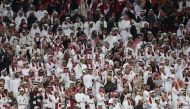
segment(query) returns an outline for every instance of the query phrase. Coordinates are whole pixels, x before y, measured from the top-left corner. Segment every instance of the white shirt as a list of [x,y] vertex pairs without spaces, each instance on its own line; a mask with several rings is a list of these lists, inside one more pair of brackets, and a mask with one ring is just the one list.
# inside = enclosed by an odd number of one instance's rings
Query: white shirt
[[106,99],[104,94],[98,93],[97,94],[97,105],[102,105],[103,109],[106,109],[105,103]]
[[17,16],[15,19],[16,27],[18,28],[21,23],[21,20],[24,19],[25,19],[25,20],[27,24],[27,20],[25,16]]
[[74,70],[76,74],[76,79],[80,79],[81,78],[83,74],[82,71],[88,67],[84,64],[80,63],[78,64],[74,67]]
[[9,10],[5,10],[3,14],[5,16],[7,16],[11,21],[11,17],[12,18],[14,13],[13,12],[11,9]]
[[96,109],[95,106],[94,98],[90,98],[90,96],[88,95],[86,95],[86,99],[87,103],[90,107],[90,109]]
[[166,75],[170,75],[171,73],[170,68],[172,67],[168,66],[164,66],[164,74]]
[[18,109],[27,109],[28,101],[28,97],[27,99],[26,95],[22,95],[24,96],[20,95],[17,97]]
[[111,50],[114,46],[114,44],[116,41],[117,43],[120,38],[119,35],[115,36],[114,36],[111,35],[107,37],[104,41],[108,43],[109,45],[109,50]]
[[135,105],[137,106],[139,102],[139,101],[143,99],[143,97],[139,95],[138,94],[135,98]]
[[124,77],[128,80],[128,84],[129,82],[130,84],[136,75],[134,71],[129,71],[131,72],[127,75],[126,76],[128,77]]
[[144,84],[147,84],[148,76],[149,78],[149,73],[152,73],[149,71],[145,71],[143,74],[143,78]]
[[127,100],[124,100],[122,105],[122,109],[134,109],[134,108],[132,104],[133,103]]
[[64,79],[65,87],[66,88],[70,86],[70,84],[69,80],[70,81],[69,73],[66,73],[64,72],[61,77],[62,79],[63,81]]
[[[119,22],[118,25],[120,33],[122,40],[122,41],[126,41],[129,39],[127,38],[133,36],[131,35],[129,30],[130,30],[131,25],[129,20],[123,20]],[[128,32],[127,30],[128,28]]]
[[48,96],[51,101],[50,104],[52,105],[50,107],[54,109],[55,109],[56,105],[59,101],[59,97],[55,97],[55,95],[48,95]]
[[190,107],[190,97],[188,96],[180,96],[179,99],[179,103],[183,103],[182,109],[189,109]]
[[85,109],[86,95],[83,93],[77,93],[75,96],[75,98],[76,102],[80,104],[80,109]]
[[31,37],[34,38],[36,33],[42,34],[41,33],[40,28],[38,27],[36,28],[32,27],[30,33]]
[[96,29],[98,33],[102,34],[102,31],[101,24],[103,24],[103,27],[106,28],[107,28],[107,22],[105,21],[100,21],[100,20],[96,22]]
[[38,21],[42,21],[41,20],[45,15],[45,13],[49,13],[45,10],[38,10],[35,14],[38,20]]
[[18,93],[18,89],[20,85],[21,79],[20,78],[16,78],[12,80],[11,78],[10,83],[10,91],[13,91],[14,93]]
[[184,29],[181,30],[180,27],[177,31],[177,36],[180,38],[184,38],[184,36],[186,32],[186,30]]
[[1,79],[4,79],[5,81],[4,85],[4,89],[7,89],[9,92],[10,88],[10,77],[8,76],[3,76],[2,74]]
[[86,89],[87,88],[91,88],[93,84],[93,82],[94,76],[90,74],[87,74],[83,76],[83,81]]
[[91,39],[92,32],[95,30],[96,30],[95,24],[94,21],[92,25],[93,25],[90,29],[89,24],[89,22],[88,21],[84,23],[84,33],[87,35],[88,39]]

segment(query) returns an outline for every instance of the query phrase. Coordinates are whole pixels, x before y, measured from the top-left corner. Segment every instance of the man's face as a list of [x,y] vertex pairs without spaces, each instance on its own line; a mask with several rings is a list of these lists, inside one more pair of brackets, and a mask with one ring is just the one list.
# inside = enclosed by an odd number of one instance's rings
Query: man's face
[[180,64],[181,64],[181,60],[178,60],[177,63]]
[[169,65],[169,61],[167,59],[165,62],[165,65],[169,66],[167,65]]
[[0,87],[4,87],[4,82],[2,81],[0,81]]
[[21,12],[19,12],[19,16],[23,16],[23,13]]
[[0,94],[2,94],[4,90],[1,86],[0,90]]
[[89,89],[87,90],[88,94],[92,94],[92,89]]
[[155,93],[153,92],[149,94],[151,95],[149,96],[154,97],[155,95]]
[[24,90],[20,90],[20,94],[23,95],[24,95]]
[[7,7],[7,10],[10,10],[10,7]]

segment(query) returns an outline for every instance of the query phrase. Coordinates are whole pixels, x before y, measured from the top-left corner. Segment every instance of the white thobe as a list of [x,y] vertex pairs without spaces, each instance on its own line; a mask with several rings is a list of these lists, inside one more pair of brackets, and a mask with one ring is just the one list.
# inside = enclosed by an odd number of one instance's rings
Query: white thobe
[[89,40],[90,39],[93,38],[91,36],[93,31],[96,30],[94,21],[92,25],[94,26],[90,27],[89,26],[89,22],[85,22],[84,25],[84,32],[87,36]]
[[85,109],[86,95],[83,93],[77,93],[75,96],[75,98],[76,102],[80,104],[80,109]]
[[109,50],[111,50],[114,46],[114,44],[116,41],[117,43],[120,38],[119,36],[113,36],[111,35],[107,37],[104,41],[108,43],[109,45]]
[[130,29],[131,25],[129,20],[121,20],[123,21],[119,22],[118,26],[119,28],[120,34],[123,41],[127,41],[128,40],[128,36],[127,35],[129,31],[125,30],[128,29]]
[[42,21],[41,20],[45,15],[45,13],[49,13],[45,10],[39,10],[35,13],[38,20],[38,21]]
[[149,78],[149,72],[151,75],[151,72],[149,71],[145,71],[143,74],[143,78],[144,84],[147,84],[148,76]]
[[178,39],[179,38],[181,38],[179,39],[184,38],[186,31],[185,29],[180,30],[182,29],[178,29],[177,32]]
[[94,81],[95,79],[95,83],[93,87],[94,88],[93,92],[94,90],[93,94],[97,96],[98,93],[101,86],[104,86],[102,85],[103,79],[102,77],[101,79],[101,77],[97,75],[96,77],[95,75]]
[[83,81],[86,89],[87,88],[91,88],[93,84],[93,79],[94,79],[93,75],[87,74],[83,76]]
[[65,22],[62,23],[62,28],[64,33],[67,33],[70,28],[73,24]]
[[27,99],[26,95],[22,95],[24,96],[20,95],[17,97],[18,109],[27,109],[28,101],[28,97]]
[[179,96],[178,96],[180,93],[181,89],[177,90],[175,89],[177,88],[172,87],[172,102],[173,106],[172,104],[172,109],[178,109],[178,100]]
[[22,19],[26,19],[25,20],[27,24],[27,20],[26,17],[22,16],[17,16],[15,19],[16,27],[19,27],[20,24]]
[[181,80],[183,80],[183,75],[184,67],[181,63],[181,65],[176,64],[174,67],[176,72],[175,73],[176,79]]
[[36,33],[37,33],[41,34],[40,28],[38,26],[36,29],[32,27],[30,33],[31,37],[34,38]]
[[117,92],[121,93],[122,91],[123,93],[123,85],[122,78],[118,78],[117,81]]
[[9,92],[10,88],[10,77],[8,76],[0,76],[2,77],[0,78],[5,80],[4,87],[5,90],[6,88]]
[[102,31],[101,24],[103,24],[103,27],[106,28],[107,28],[107,22],[105,21],[100,21],[100,20],[96,22],[96,29],[99,34],[102,34]]
[[171,75],[170,66],[164,66],[164,74],[169,75]]
[[103,108],[101,109],[106,109],[105,101],[106,101],[105,95],[100,93],[97,93],[97,105],[102,105]]
[[50,105],[51,108],[54,109],[56,108],[56,105],[59,101],[59,97],[55,97],[54,95],[48,95],[49,99],[51,100]]
[[[30,42],[30,39],[28,35],[27,36],[23,36],[23,34],[20,39],[19,45],[23,46],[24,44],[29,44],[30,45],[31,42]],[[29,42],[30,42],[30,43]]]
[[134,12],[135,10],[136,17],[140,15],[141,12],[140,12],[142,9],[140,5],[136,4],[134,7]]
[[157,105],[154,101],[150,106],[152,107],[149,109],[160,109],[158,105],[158,103]]
[[135,105],[137,106],[139,102],[139,101],[143,99],[143,97],[139,95],[137,95],[134,100],[135,100]]
[[11,20],[12,19],[14,14],[12,10],[5,10],[3,14],[5,16],[6,16]]
[[48,35],[48,31],[43,29],[41,33],[42,36],[47,36]]
[[144,90],[143,93],[143,100],[146,100],[144,101],[149,100],[149,98],[150,96],[148,91],[146,90]]
[[14,95],[17,95],[18,93],[18,89],[20,85],[21,79],[20,78],[16,78],[12,80],[11,78],[10,83],[10,91],[13,91]]
[[127,100],[124,100],[122,105],[122,109],[134,109],[134,108],[131,101]]
[[62,79],[63,81],[64,79],[65,87],[65,88],[69,88],[70,84],[70,80],[69,73],[63,73],[61,77]]
[[46,63],[47,76],[51,76],[51,70],[54,66],[55,64],[51,62],[50,62]]
[[127,75],[125,75],[127,76],[123,78],[126,78],[128,80],[128,84],[129,82],[130,84],[136,75],[134,71],[129,71],[131,72]]
[[80,63],[78,64],[74,67],[74,71],[76,72],[76,79],[81,79],[82,75],[83,75],[82,71],[88,67],[84,64]]
[[20,46],[18,45],[16,45],[15,52],[15,56],[18,57],[19,57],[20,54],[19,54],[21,50]]
[[187,96],[180,96],[179,99],[179,103],[182,103],[183,105],[181,109],[190,109],[190,98]]
[[88,95],[86,95],[86,99],[87,103],[90,107],[90,109],[96,109],[95,106],[94,98],[90,98],[90,96]]
[[168,78],[168,75],[166,75],[165,74],[164,78],[163,82],[164,81],[162,85],[164,88],[164,89],[167,93],[171,91],[172,87],[172,84],[173,82],[171,78]]

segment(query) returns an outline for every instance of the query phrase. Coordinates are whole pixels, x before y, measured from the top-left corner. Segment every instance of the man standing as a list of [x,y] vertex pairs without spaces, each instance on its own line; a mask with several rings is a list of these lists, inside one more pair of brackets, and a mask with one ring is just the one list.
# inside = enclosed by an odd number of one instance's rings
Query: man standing
[[122,19],[118,24],[119,29],[122,40],[122,41],[126,41],[129,39],[127,38],[129,37],[125,36],[131,32],[129,31],[131,26],[130,21],[128,16],[123,16]]
[[93,78],[94,80],[92,73],[92,69],[88,69],[88,74],[87,74],[83,76],[83,81],[85,86],[85,90],[86,92],[86,88],[92,88],[93,82]]
[[78,92],[77,94],[76,92],[75,99],[76,101],[79,105],[80,109],[85,109],[86,96],[83,92],[84,88],[83,87],[79,89]]
[[90,109],[96,109],[95,106],[95,98],[92,93],[92,88],[88,88],[86,98],[87,104],[89,105]]
[[189,109],[190,107],[190,98],[187,94],[186,90],[182,90],[181,93],[181,95],[179,97],[179,107],[181,107],[181,109]]
[[19,89],[20,95],[17,97],[18,109],[27,109],[28,102],[28,98],[26,97],[25,92],[23,88],[21,88]]

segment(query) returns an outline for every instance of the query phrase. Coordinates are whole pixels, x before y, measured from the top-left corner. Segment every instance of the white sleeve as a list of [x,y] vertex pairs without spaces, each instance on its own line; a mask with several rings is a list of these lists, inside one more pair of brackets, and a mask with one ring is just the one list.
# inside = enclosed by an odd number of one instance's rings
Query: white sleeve
[[80,103],[81,101],[76,93],[75,98],[76,102]]

